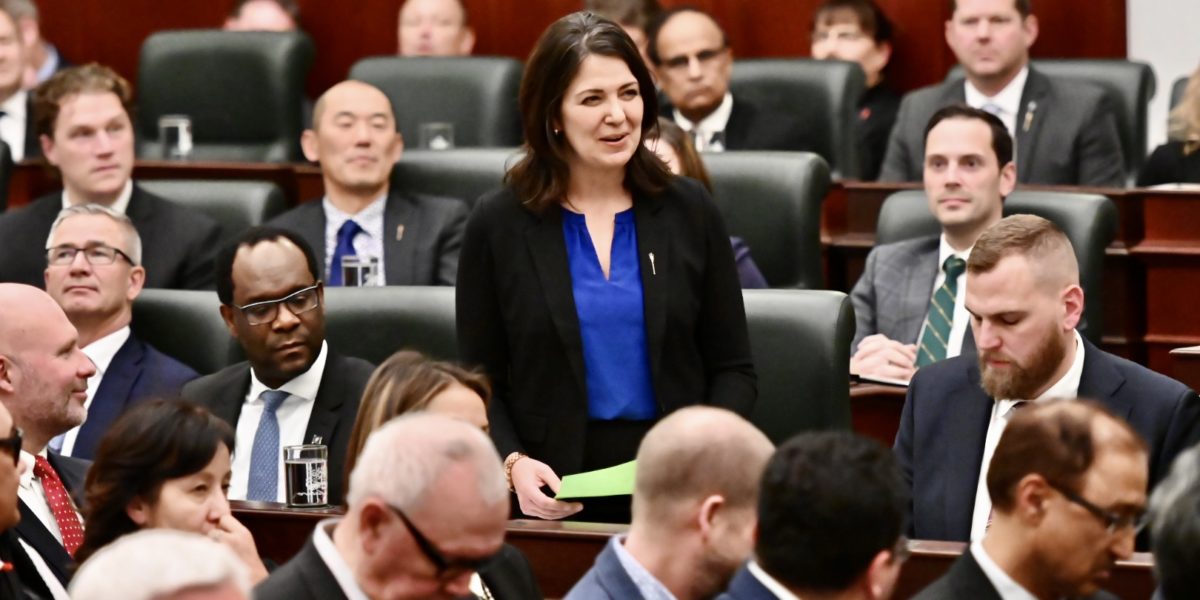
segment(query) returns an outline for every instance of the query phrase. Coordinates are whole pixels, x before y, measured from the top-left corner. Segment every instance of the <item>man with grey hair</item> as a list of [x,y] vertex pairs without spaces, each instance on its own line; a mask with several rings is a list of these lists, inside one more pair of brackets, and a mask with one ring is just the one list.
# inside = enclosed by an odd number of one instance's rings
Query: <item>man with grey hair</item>
[[320,522],[303,550],[255,589],[256,600],[331,600],[351,598],[457,598],[468,594],[471,577],[501,552],[509,508],[508,492],[499,456],[487,436],[466,422],[428,413],[415,413],[392,419],[369,437],[350,477],[346,517]]
[[245,600],[249,598],[249,575],[245,566],[229,548],[200,534],[155,527],[126,535],[98,551],[82,565],[72,582],[70,590],[72,600],[209,600]]
[[91,459],[101,436],[124,411],[146,398],[177,396],[184,383],[198,377],[195,371],[140,340],[131,333],[132,304],[144,286],[146,271],[142,265],[140,237],[129,217],[100,204],[81,204],[63,209],[52,225],[47,242],[47,266],[44,273],[46,290],[63,310],[78,332],[80,346],[96,366],[96,373],[89,379],[86,422],[51,440],[51,448],[68,456]]
[[627,536],[615,536],[596,560],[595,565],[566,596],[570,600],[664,598],[695,600],[711,597],[722,591],[753,550],[759,483],[774,446],[759,429],[729,410],[697,406],[680,409],[663,419],[647,433],[638,450],[631,528]]
[[1154,490],[1149,503],[1151,542],[1157,576],[1159,580],[1161,600],[1180,600],[1193,597],[1200,588],[1200,571],[1196,568],[1200,561],[1200,446],[1196,446],[1179,455],[1172,466],[1169,476]]

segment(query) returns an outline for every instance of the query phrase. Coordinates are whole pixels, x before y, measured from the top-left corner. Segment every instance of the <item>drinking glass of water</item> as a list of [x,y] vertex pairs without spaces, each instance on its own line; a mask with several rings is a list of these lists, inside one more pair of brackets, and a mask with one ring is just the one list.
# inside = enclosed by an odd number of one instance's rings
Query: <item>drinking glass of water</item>
[[325,445],[310,444],[306,445],[287,446],[283,448],[287,501],[288,507],[303,508],[313,508],[328,506],[328,449]]

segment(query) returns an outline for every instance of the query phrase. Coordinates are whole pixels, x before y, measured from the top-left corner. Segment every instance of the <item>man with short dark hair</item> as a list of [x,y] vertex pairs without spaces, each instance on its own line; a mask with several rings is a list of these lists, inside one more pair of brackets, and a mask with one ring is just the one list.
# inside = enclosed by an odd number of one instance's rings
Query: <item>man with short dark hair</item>
[[628,34],[638,48],[648,68],[654,69],[647,52],[648,42],[646,30],[651,21],[661,12],[662,8],[657,0],[583,0],[584,9],[597,15],[615,22]]
[[759,498],[758,521],[754,558],[738,574],[721,600],[773,600],[838,598],[848,600],[885,600],[891,596],[908,551],[903,535],[907,498],[904,483],[892,453],[875,441],[847,432],[823,432],[797,435],[778,448],[765,469]]
[[851,372],[858,375],[908,381],[918,367],[961,354],[973,354],[975,349],[964,301],[966,288],[965,265],[978,236],[1002,217],[1003,200],[1015,186],[1016,167],[1012,161],[1012,141],[1000,120],[989,113],[961,105],[952,105],[936,112],[926,128],[924,183],[929,208],[942,227],[941,235],[916,238],[877,246],[870,251],[863,274],[851,292],[857,326],[852,347]]
[[299,28],[300,10],[295,0],[237,0],[223,25],[223,29],[231,31],[293,31]]
[[405,57],[432,56],[469,56],[474,48],[475,34],[470,25],[466,6],[463,0],[403,0],[398,15],[398,55]]
[[1004,218],[979,236],[967,262],[966,310],[971,314],[971,325],[978,356],[961,355],[919,369],[909,385],[894,449],[913,492],[911,531],[913,538],[962,541],[980,540],[987,529],[993,505],[988,492],[988,467],[1002,432],[1021,406],[1061,398],[1090,397],[1130,424],[1149,444],[1149,484],[1162,479],[1176,455],[1200,440],[1200,398],[1185,385],[1132,362],[1103,351],[1075,332],[1085,306],[1075,254],[1067,237],[1055,224],[1034,215],[1015,215]]
[[1200,445],[1180,454],[1175,461],[1168,476],[1154,490],[1150,500],[1149,520],[1150,534],[1156,574],[1161,588],[1161,600],[1184,600],[1193,598],[1200,587],[1200,572],[1197,568],[1197,553],[1200,549]]
[[178,206],[142,189],[131,178],[134,161],[134,127],[131,118],[131,91],[128,82],[107,67],[93,64],[61,70],[35,91],[33,104],[42,148],[47,161],[57,168],[63,183],[64,191],[48,194],[19,209],[0,215],[0,240],[4,240],[5,252],[0,255],[0,281],[44,285],[45,243],[54,220],[62,209],[78,204],[97,203],[129,216],[144,243],[146,288],[205,289],[212,286],[212,252],[220,236],[216,221],[190,208]]
[[1029,49],[1038,37],[1038,20],[1031,12],[1030,0],[956,0],[950,20],[945,23],[945,36],[965,74],[907,94],[902,102],[880,176],[881,181],[919,181],[924,154],[922,130],[930,115],[945,105],[963,103],[997,114],[1015,140],[1019,183],[1027,184],[1123,187],[1125,179],[1121,144],[1112,105],[1102,89],[1082,81],[1051,79],[1029,64]]
[[328,446],[328,500],[334,505],[342,502],[343,467],[359,400],[374,366],[358,358],[345,357],[329,350],[325,340],[324,295],[317,260],[308,244],[298,235],[282,229],[258,227],[248,230],[220,251],[217,260],[217,291],[221,303],[220,312],[232,336],[238,341],[248,360],[186,384],[181,395],[208,407],[213,413],[229,422],[236,430],[236,450],[232,458],[232,475],[228,497],[234,499],[281,502],[285,500],[284,467],[279,457],[283,446],[317,444]]
[[917,600],[955,600],[965,598],[1069,598],[1116,599],[1100,589],[1110,577],[1116,561],[1130,558],[1146,502],[1148,450],[1129,424],[1091,401],[1058,400],[1024,408],[1010,420],[994,452],[986,484],[994,504],[984,538],[974,542],[940,579],[918,595]]
[[676,7],[663,12],[649,25],[647,51],[663,93],[667,99],[660,108],[660,116],[673,120],[692,136],[698,151],[753,150],[806,150],[810,147],[800,123],[790,116],[733,96],[729,89],[733,65],[733,55],[724,32],[713,17],[696,8]]

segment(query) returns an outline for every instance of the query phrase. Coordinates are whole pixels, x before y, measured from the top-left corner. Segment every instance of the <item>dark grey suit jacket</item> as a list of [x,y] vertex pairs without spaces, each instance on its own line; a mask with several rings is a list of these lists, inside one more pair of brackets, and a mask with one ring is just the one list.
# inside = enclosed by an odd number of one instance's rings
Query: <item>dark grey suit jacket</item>
[[[361,397],[367,381],[374,369],[374,365],[361,359],[341,356],[329,350],[316,399],[304,437],[303,442],[323,444],[328,447],[328,480],[329,500],[331,504],[342,504],[344,495],[343,485],[348,443],[355,421]],[[246,362],[241,362],[209,375],[193,380],[184,386],[181,393],[184,398],[203,404],[214,414],[228,422],[235,430],[250,384],[250,365]]]
[[[458,199],[407,193],[393,189],[386,201],[384,220],[384,258],[385,281],[387,285],[455,285],[459,253],[468,212],[465,204]],[[326,257],[326,220],[322,201],[307,202],[273,219],[269,224],[294,231],[307,241],[321,261]],[[404,234],[398,238],[397,233],[402,226]]]
[[[994,402],[981,388],[978,362],[975,356],[958,356],[921,368],[910,382],[894,450],[911,490],[910,538],[968,542],[985,438]],[[1105,352],[1083,339],[1085,354],[1078,396],[1097,401],[1125,420],[1143,437],[1149,449],[1149,489],[1165,476],[1177,454],[1200,441],[1200,398],[1183,384],[1130,361]]]
[[570,590],[563,600],[638,600],[644,597],[624,568],[610,542],[597,557],[593,566]]
[[[21,519],[15,528],[16,534],[38,553],[63,585],[67,585],[73,573],[74,561],[66,551],[62,543],[58,541],[26,503],[22,500],[18,502]],[[85,480],[90,461],[63,456],[48,450],[47,459],[51,466],[58,474],[68,492],[75,501],[77,508],[82,506]]]
[[[968,549],[952,564],[946,574],[915,596],[913,600],[1003,600]],[[1116,596],[1102,590],[1094,594],[1077,600],[1117,600]]]
[[[1016,124],[1016,162],[1019,183],[1030,184],[1122,187],[1125,183],[1123,155],[1114,113],[1102,89],[1084,82],[1049,78],[1031,66],[1022,97]],[[958,77],[943,83],[913,91],[904,97],[890,139],[879,180],[892,182],[921,181],[923,176],[925,129],[934,112],[946,106],[965,102],[964,78]]]
[[345,600],[347,597],[316,549],[310,537],[299,553],[284,565],[274,571],[252,591],[255,600]]
[[[213,259],[220,237],[219,227],[214,220],[192,209],[178,205],[145,191],[135,183],[126,213],[133,223],[142,241],[142,263],[146,270],[145,288],[212,289],[215,277]],[[42,197],[25,207],[0,215],[0,238],[4,245],[4,252],[0,253],[0,282],[24,283],[44,289],[44,271],[46,267],[46,243],[53,222],[62,208],[62,193],[56,192]]]

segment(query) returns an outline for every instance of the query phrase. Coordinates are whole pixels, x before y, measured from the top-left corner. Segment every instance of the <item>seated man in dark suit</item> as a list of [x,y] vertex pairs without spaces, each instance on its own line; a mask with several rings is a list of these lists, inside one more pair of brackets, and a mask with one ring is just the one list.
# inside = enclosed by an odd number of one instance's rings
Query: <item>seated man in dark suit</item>
[[1145,444],[1127,422],[1091,401],[1059,400],[1022,409],[1009,422],[996,447],[987,476],[987,488],[994,506],[984,538],[972,543],[946,574],[918,595],[917,600],[1032,598],[1116,599],[1099,589],[1108,579],[1117,560],[1130,558],[1146,503],[1148,451]]
[[930,116],[945,105],[963,103],[997,114],[1015,140],[1019,183],[1029,184],[1121,187],[1125,182],[1123,154],[1113,109],[1103,90],[1084,82],[1048,78],[1029,63],[1029,49],[1038,36],[1038,19],[1030,11],[1030,0],[957,0],[946,28],[946,39],[966,74],[913,92],[903,98],[879,179],[883,181],[919,181],[924,157],[922,131]]
[[782,445],[768,463],[762,480],[754,558],[736,575],[727,592],[717,600],[780,600],[792,598],[824,598],[884,600],[891,595],[908,551],[903,536],[907,498],[904,483],[893,455],[877,442],[845,431],[800,434]]
[[134,404],[151,397],[176,397],[185,382],[198,377],[195,371],[161,352],[131,334],[132,304],[145,283],[146,271],[142,265],[142,247],[137,231],[128,217],[100,204],[82,204],[64,209],[53,224],[47,245],[48,265],[45,271],[46,290],[65,312],[78,332],[80,346],[95,365],[96,373],[88,381],[87,418],[83,424],[51,440],[50,447],[63,455],[92,460],[98,441],[113,421]]
[[917,368],[946,358],[975,352],[965,307],[965,263],[979,234],[1002,218],[1003,200],[1014,188],[1016,168],[1012,161],[1012,141],[999,119],[989,113],[961,105],[953,105],[937,111],[926,127],[924,186],[930,210],[942,226],[942,234],[877,246],[869,253],[863,273],[851,293],[857,324],[849,370],[854,374],[908,381]]
[[719,593],[750,554],[760,476],[773,450],[771,442],[755,427],[731,411],[712,407],[689,407],[675,411],[657,423],[644,437],[637,454],[638,469],[633,497],[632,522],[627,536],[614,536],[597,558],[595,564],[567,595],[565,600],[632,600],[674,597],[679,600],[701,600]]
[[913,492],[911,536],[920,539],[974,541],[983,537],[992,509],[988,493],[988,465],[1000,435],[1018,406],[1058,398],[1090,397],[1129,423],[1148,444],[1150,485],[1164,477],[1176,455],[1200,440],[1200,397],[1181,383],[1099,349],[1075,332],[1085,304],[1075,255],[1067,236],[1051,222],[1033,215],[1014,215],[1003,219],[979,236],[967,264],[966,306],[979,356],[959,356],[921,368],[911,380],[894,448]]
[[1197,568],[1196,554],[1200,546],[1200,484],[1200,445],[1179,455],[1172,467],[1170,474],[1154,490],[1150,500],[1149,527],[1156,574],[1161,588],[1160,600],[1186,600],[1194,597],[1200,586],[1200,572]]
[[41,286],[46,265],[44,249],[50,228],[60,210],[74,204],[99,203],[130,217],[141,236],[145,252],[146,288],[210,289],[212,282],[212,253],[220,234],[217,223],[206,216],[145,192],[130,179],[134,161],[134,132],[130,114],[130,85],[109,68],[93,64],[60,71],[35,91],[33,103],[38,133],[46,159],[59,170],[65,190],[41,197],[28,206],[0,215],[0,240],[4,240],[5,252],[0,255],[0,281]]
[[41,152],[33,122],[33,111],[30,106],[31,96],[23,87],[27,64],[26,59],[27,52],[22,41],[22,32],[7,4],[0,7],[0,115],[0,141],[7,143],[13,162],[19,162],[25,159],[41,157]]
[[24,433],[20,452],[21,472],[18,494],[21,519],[15,529],[20,545],[36,568],[36,572],[53,574],[43,579],[47,587],[61,591],[68,581],[74,566],[73,555],[83,540],[83,528],[76,498],[80,499],[89,462],[49,452],[47,445],[51,439],[82,423],[86,415],[87,380],[96,372],[93,364],[79,347],[76,331],[62,310],[48,294],[34,287],[20,284],[0,284],[0,351],[0,401],[12,416],[13,423]]
[[300,553],[257,586],[254,596],[257,600],[343,600],[349,598],[389,598],[393,599],[458,598],[468,595],[474,573],[494,561],[502,550],[509,507],[509,496],[500,457],[486,434],[467,422],[420,411],[395,418],[371,433],[350,477],[346,517],[321,521]]
[[343,285],[342,260],[354,256],[360,261],[376,260],[381,263],[371,285],[454,285],[463,230],[468,216],[465,204],[459,200],[406,192],[390,188],[390,172],[403,153],[403,140],[397,131],[391,100],[376,87],[357,81],[348,81],[333,86],[318,101],[314,110],[313,128],[304,132],[301,142],[306,156],[321,165],[326,195],[322,200],[306,203],[276,218],[269,224],[288,229],[302,236],[319,255],[328,285]]
[[755,105],[745,99],[734,98],[729,89],[733,65],[732,51],[720,26],[710,15],[692,7],[677,7],[663,12],[652,21],[648,32],[648,54],[667,102],[662,103],[660,116],[673,120],[693,136],[698,151],[753,150],[806,150],[810,147],[800,123],[789,115]]
[[331,352],[325,342],[324,295],[315,254],[304,240],[290,231],[258,226],[247,231],[221,250],[217,258],[217,290],[221,303],[220,312],[232,336],[238,340],[248,360],[185,384],[181,395],[206,406],[214,414],[230,423],[237,433],[228,498],[275,502],[285,501],[284,466],[279,458],[283,447],[304,444],[320,444],[328,447],[328,487],[330,504],[341,504],[346,452],[362,393],[374,367],[369,362]]

